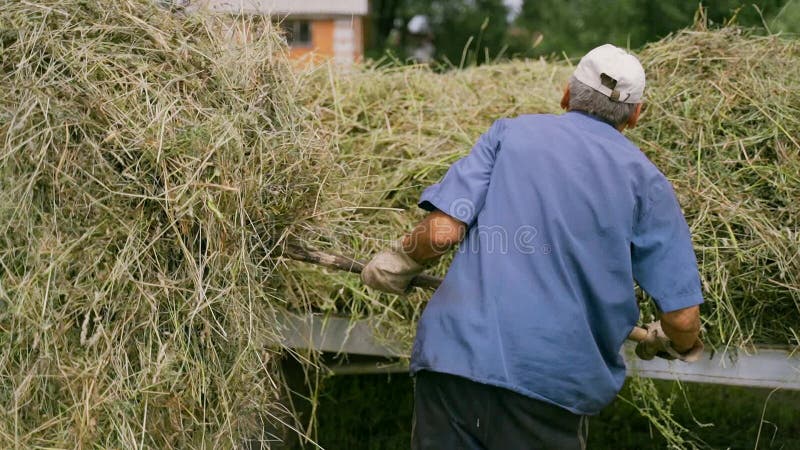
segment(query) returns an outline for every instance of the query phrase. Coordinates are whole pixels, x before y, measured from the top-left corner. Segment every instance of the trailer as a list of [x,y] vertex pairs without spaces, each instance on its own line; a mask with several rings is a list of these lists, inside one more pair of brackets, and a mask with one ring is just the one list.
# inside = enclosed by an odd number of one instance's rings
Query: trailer
[[[628,376],[637,376],[656,379],[738,386],[800,390],[800,352],[786,348],[761,346],[748,349],[718,349],[706,350],[703,358],[699,361],[689,364],[679,361],[669,361],[658,358],[648,361],[638,359],[634,353],[634,343],[626,342],[621,352],[627,366]],[[302,315],[287,313],[282,316],[282,334],[285,346],[295,349],[307,349],[339,356],[328,368],[336,375],[355,374],[396,373],[408,371],[408,355],[399,343],[388,336],[376,333],[377,324],[368,320],[353,321],[347,318],[317,314]]]

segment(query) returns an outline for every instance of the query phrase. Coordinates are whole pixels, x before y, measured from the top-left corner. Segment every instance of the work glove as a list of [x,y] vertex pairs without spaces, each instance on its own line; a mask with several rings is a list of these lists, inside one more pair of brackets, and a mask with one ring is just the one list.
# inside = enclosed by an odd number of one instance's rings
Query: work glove
[[409,290],[411,280],[423,271],[423,266],[415,261],[402,250],[402,241],[397,241],[390,249],[379,252],[365,265],[361,273],[363,283],[370,287],[389,293],[404,294]]
[[648,324],[644,326],[648,333],[646,338],[637,344],[635,350],[636,355],[641,359],[646,360],[651,360],[656,356],[664,359],[671,360],[677,359],[686,362],[693,362],[699,360],[703,353],[704,345],[700,339],[697,340],[692,348],[683,353],[678,353],[672,346],[671,340],[667,337],[662,328],[659,320]]

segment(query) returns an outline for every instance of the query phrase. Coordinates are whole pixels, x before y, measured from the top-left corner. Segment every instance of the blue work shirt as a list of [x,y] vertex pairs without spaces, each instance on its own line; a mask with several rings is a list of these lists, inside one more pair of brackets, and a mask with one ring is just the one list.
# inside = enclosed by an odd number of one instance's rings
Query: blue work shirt
[[616,397],[625,380],[625,364],[619,351],[640,316],[634,292],[634,280],[652,296],[660,310],[668,312],[703,303],[700,278],[688,228],[670,183],[640,150],[611,125],[578,111],[561,115],[529,115],[496,121],[475,145],[470,154],[452,165],[440,183],[428,187],[421,196],[419,206],[427,210],[437,209],[467,224],[468,230],[440,287],[435,291],[420,320],[412,354],[411,371],[428,370],[447,373],[507,389],[563,407],[576,414],[596,414]]

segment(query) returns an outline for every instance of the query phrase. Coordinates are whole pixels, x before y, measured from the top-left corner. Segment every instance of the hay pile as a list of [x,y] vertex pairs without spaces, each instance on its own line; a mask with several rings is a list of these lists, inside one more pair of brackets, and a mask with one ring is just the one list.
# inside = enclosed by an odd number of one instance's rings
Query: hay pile
[[752,35],[734,28],[712,31],[686,31],[673,38],[649,46],[642,54],[652,87],[649,93],[650,104],[644,125],[631,136],[673,183],[691,227],[704,282],[707,303],[703,309],[708,340],[721,346],[740,347],[755,343],[800,346],[800,151],[800,41]]
[[186,17],[159,8],[150,0],[96,1],[55,0],[32,2],[5,2],[0,13],[0,258],[0,447],[97,448],[156,448],[233,447],[244,436],[255,436],[277,412],[278,383],[273,368],[278,351],[274,315],[282,300],[276,297],[272,247],[279,245],[284,229],[314,201],[318,175],[329,161],[292,100],[297,81],[287,65],[280,36],[268,29],[239,41],[222,38],[220,22],[198,16]]
[[[800,346],[800,253],[800,134],[800,43],[775,36],[762,37],[734,28],[711,31],[690,29],[647,47],[640,54],[648,75],[647,108],[642,124],[629,135],[674,183],[693,233],[708,301],[703,308],[707,340],[715,346],[744,347],[754,343]],[[302,234],[303,239],[365,257],[409,229],[421,214],[414,206],[422,188],[437,181],[451,163],[468,152],[476,138],[498,117],[541,112],[558,112],[561,90],[571,71],[566,63],[514,62],[441,74],[422,68],[365,69],[349,75],[318,74],[316,95],[304,101],[318,116],[325,139],[336,147],[340,166],[348,173],[350,184],[326,187],[328,202]],[[383,318],[389,327],[412,337],[414,320],[427,293],[417,293],[410,303],[392,296],[379,297],[365,290],[353,276],[295,266],[288,276],[295,280],[287,297],[313,303],[322,308]],[[643,318],[648,319],[655,311],[643,301]]]

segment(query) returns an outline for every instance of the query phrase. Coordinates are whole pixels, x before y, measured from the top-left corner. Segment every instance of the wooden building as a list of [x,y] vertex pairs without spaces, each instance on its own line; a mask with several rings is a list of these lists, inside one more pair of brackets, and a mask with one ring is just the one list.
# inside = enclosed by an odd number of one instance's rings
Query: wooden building
[[364,51],[364,21],[368,11],[368,0],[207,0],[200,2],[201,6],[213,12],[241,15],[265,15],[285,29],[290,49],[290,55],[294,58],[302,58],[311,55],[315,57],[330,58],[343,65],[348,65],[361,59]]

